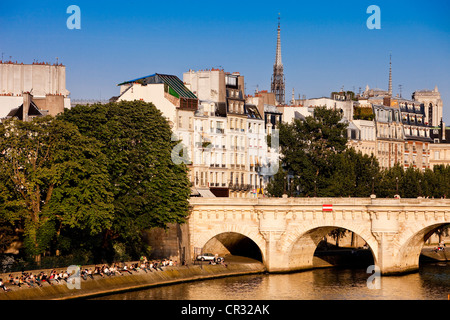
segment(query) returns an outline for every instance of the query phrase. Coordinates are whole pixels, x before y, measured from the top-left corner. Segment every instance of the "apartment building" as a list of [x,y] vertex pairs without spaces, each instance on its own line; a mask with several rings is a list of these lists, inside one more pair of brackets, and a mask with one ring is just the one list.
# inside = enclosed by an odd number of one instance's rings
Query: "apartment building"
[[395,107],[389,107],[382,105],[373,105],[373,111],[375,116],[376,138],[376,156],[379,162],[381,168],[389,168],[397,164],[403,165],[404,161],[404,150],[405,138],[402,125],[400,109]]
[[441,119],[441,123],[439,127],[433,127],[430,132],[430,136],[433,142],[429,144],[430,156],[429,162],[431,170],[436,165],[450,165],[450,127],[446,127],[445,123]]
[[405,136],[404,161],[404,167],[405,169],[409,167],[417,168],[424,170],[430,167],[429,159],[430,157],[430,153],[429,146],[432,141],[430,134],[430,127],[426,121],[426,114],[424,105],[420,102],[412,100],[402,99],[396,99],[395,104],[399,106],[401,113],[403,128]]
[[[196,71],[190,70],[183,75],[184,84],[200,99],[200,107],[203,111],[203,125],[197,128],[204,132],[202,136],[206,137],[208,149],[204,151],[203,159],[209,159],[209,171],[203,173],[204,180],[200,171],[198,182],[209,187],[212,192],[218,196],[241,197],[255,197],[264,192],[264,187],[267,180],[261,175],[262,170],[270,159],[267,155],[267,147],[264,123],[264,113],[261,113],[261,106],[250,103],[246,100],[244,77],[238,73],[228,73],[221,69],[212,69]],[[200,141],[196,141],[196,146],[200,146]]]

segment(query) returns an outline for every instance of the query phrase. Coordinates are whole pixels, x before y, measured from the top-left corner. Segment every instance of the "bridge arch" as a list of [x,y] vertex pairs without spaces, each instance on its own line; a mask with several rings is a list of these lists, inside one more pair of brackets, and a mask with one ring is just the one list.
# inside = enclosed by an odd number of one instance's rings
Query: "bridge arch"
[[261,250],[255,242],[246,236],[239,233],[233,232],[225,232],[215,236],[207,242],[203,248],[203,252],[209,252],[217,254],[221,256],[225,256],[230,255],[250,258],[258,261],[263,262],[262,254]]
[[[257,228],[253,228],[240,224],[227,224],[223,225],[217,225],[202,233],[192,245],[196,248],[204,248],[206,249],[211,248],[211,243],[213,239],[217,240],[233,254],[236,248],[232,249],[231,247],[235,246],[239,242],[244,242],[248,245],[254,244],[253,250],[257,249],[259,251],[260,257],[255,259],[264,262],[266,258],[265,254],[266,250],[266,242],[265,240]],[[252,258],[256,258],[253,255]],[[251,241],[246,242],[247,240]]]
[[398,248],[396,261],[399,267],[403,270],[414,270],[418,268],[420,255],[425,243],[432,234],[440,227],[450,224],[450,221],[443,221],[445,222],[422,223],[418,223],[401,233],[394,243],[397,248]]
[[290,231],[289,239],[284,239],[283,247],[282,249],[286,254],[286,264],[289,270],[295,270],[308,269],[313,267],[313,257],[319,243],[323,238],[333,230],[337,228],[342,228],[353,232],[362,238],[368,245],[373,257],[374,264],[377,264],[378,256],[378,242],[370,231],[371,230],[352,223],[342,223],[336,222],[334,223],[316,223],[303,228],[299,228]]

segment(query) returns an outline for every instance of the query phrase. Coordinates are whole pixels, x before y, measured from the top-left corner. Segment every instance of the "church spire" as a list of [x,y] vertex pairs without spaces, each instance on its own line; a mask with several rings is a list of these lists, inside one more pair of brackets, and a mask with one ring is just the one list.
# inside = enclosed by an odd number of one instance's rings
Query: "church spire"
[[392,54],[390,54],[390,61],[389,78],[389,85],[388,92],[389,96],[393,97],[392,96],[392,59],[391,61]]
[[278,33],[277,42],[277,46],[276,57],[275,66],[283,66],[282,62],[281,45],[281,25],[280,16],[279,14],[278,21],[278,30],[277,28]]
[[277,33],[278,31],[277,43],[276,58],[275,60],[273,76],[272,77],[271,92],[275,93],[275,97],[278,104],[285,104],[285,84],[284,71],[284,67],[282,63],[281,46],[281,25],[280,21],[281,19],[279,13],[278,22],[278,26]]

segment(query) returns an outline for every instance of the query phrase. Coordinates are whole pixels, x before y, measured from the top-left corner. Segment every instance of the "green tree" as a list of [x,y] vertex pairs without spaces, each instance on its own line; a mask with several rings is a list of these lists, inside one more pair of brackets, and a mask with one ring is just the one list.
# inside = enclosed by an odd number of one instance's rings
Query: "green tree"
[[267,185],[266,189],[270,196],[275,197],[281,197],[286,193],[287,187],[287,174],[280,164],[278,172],[272,177]]
[[97,234],[112,225],[112,195],[109,191],[110,186],[105,164],[105,157],[100,151],[100,145],[96,140],[81,135],[75,125],[48,116],[27,122],[16,120],[7,120],[0,124],[0,174],[1,178],[0,189],[0,214],[7,220],[19,226],[23,233],[24,244],[27,252],[39,265],[42,255],[60,234],[62,230],[74,228],[87,231],[91,235]]
[[404,198],[406,194],[410,192],[407,185],[407,179],[405,176],[405,172],[403,168],[400,164],[396,163],[394,166],[388,169],[384,169],[381,174],[380,182],[377,187],[376,194],[380,197],[393,197],[397,194]]
[[[343,122],[341,113],[335,110],[331,110],[324,107],[315,108],[314,116],[309,116],[303,121],[296,119],[291,124],[283,123],[279,124],[280,136],[280,148],[282,165],[288,173],[296,178],[292,181],[297,184],[294,189],[298,190],[299,196],[333,196],[337,190],[342,190],[338,184],[336,168],[336,162],[346,162],[347,158],[336,156],[342,153],[347,149],[347,142],[346,133],[347,125]],[[348,169],[349,165],[344,168]]]
[[423,184],[422,186],[423,178],[423,174],[420,170],[410,167],[405,170],[404,174],[404,178],[402,186],[402,197],[407,198],[415,198],[419,196],[423,196]]
[[433,168],[434,179],[435,185],[433,191],[433,196],[436,197],[442,197],[447,198],[450,194],[450,165],[435,165]]
[[78,106],[66,111],[61,117],[65,120],[75,124],[84,135],[98,139],[103,145],[101,150],[106,156],[106,163],[110,180],[113,184],[114,208],[115,223],[104,234],[103,249],[111,255],[113,243],[125,243],[130,254],[135,256],[146,250],[146,246],[141,234],[147,229],[156,227],[167,228],[170,223],[184,223],[189,212],[190,182],[188,178],[188,168],[184,165],[174,165],[170,154],[177,143],[172,141],[172,132],[168,122],[154,105],[140,101],[112,103],[105,105]]

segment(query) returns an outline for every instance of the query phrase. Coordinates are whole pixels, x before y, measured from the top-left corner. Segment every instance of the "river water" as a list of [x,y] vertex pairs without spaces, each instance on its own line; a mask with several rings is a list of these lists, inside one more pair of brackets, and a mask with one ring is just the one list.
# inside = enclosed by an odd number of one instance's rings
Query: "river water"
[[383,276],[377,280],[365,269],[346,269],[334,268],[318,269],[296,273],[286,274],[266,274],[242,276],[179,284],[97,298],[105,300],[446,300],[450,299],[450,262],[422,264],[418,272],[400,276]]

